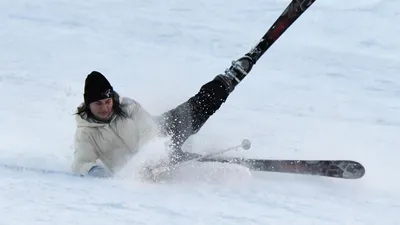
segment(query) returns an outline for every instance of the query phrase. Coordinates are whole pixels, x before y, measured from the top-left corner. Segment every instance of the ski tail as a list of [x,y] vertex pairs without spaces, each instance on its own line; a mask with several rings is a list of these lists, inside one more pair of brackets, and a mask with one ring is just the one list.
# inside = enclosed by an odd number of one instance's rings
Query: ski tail
[[240,73],[236,74],[237,80],[234,81],[236,85],[243,80],[246,75],[250,72],[252,68],[261,57],[282,35],[311,5],[316,1],[314,0],[292,0],[282,13],[264,35],[260,40],[258,44],[242,57],[235,61],[233,61],[231,67],[226,71],[231,71],[233,70],[240,71]]
[[246,56],[250,57],[254,64],[258,61],[258,60],[273,44],[302,14],[316,1],[314,0],[292,0],[286,8],[265,34],[257,45],[246,54]]
[[358,162],[350,160],[283,160],[261,159],[249,159],[237,157],[216,157],[214,158],[205,158],[198,160],[202,162],[216,162],[238,164],[247,167],[253,171],[277,172],[282,173],[286,173],[310,175],[349,179],[358,179],[364,176],[365,172],[364,166]]

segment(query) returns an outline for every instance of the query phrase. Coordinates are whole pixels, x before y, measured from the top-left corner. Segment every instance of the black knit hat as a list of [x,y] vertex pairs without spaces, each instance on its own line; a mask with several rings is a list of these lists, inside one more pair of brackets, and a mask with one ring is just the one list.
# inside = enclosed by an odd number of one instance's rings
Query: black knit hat
[[94,71],[87,76],[87,77],[85,81],[84,93],[84,97],[85,105],[89,106],[88,105],[93,102],[96,101],[103,99],[112,97],[113,93],[113,88],[107,79],[100,72]]

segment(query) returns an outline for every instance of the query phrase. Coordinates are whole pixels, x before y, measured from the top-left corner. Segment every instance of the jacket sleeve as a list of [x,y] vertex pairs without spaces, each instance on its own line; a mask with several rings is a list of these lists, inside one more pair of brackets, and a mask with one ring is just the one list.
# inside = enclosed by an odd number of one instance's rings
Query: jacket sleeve
[[89,135],[78,128],[78,129],[75,135],[75,149],[73,162],[72,166],[72,170],[74,173],[86,176],[91,169],[97,165],[95,161],[99,158],[95,150],[95,148],[91,143],[90,138],[89,140]]

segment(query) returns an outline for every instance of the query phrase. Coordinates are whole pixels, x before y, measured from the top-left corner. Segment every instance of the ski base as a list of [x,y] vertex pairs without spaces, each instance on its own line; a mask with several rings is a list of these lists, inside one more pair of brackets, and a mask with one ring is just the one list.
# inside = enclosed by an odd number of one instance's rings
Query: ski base
[[323,176],[328,177],[350,179],[358,179],[363,177],[365,173],[365,167],[361,163],[350,160],[283,160],[261,159],[250,159],[235,157],[231,158],[223,157],[218,158],[204,158],[197,160],[203,162],[215,162],[237,164],[247,167],[253,171],[258,171],[273,172],[286,173],[310,175]]

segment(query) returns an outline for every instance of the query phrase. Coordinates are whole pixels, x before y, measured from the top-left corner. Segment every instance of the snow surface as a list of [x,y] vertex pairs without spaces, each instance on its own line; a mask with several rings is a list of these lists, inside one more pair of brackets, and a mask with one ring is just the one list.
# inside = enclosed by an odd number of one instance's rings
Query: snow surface
[[[2,118],[0,170],[0,224],[76,224],[175,224],[308,224],[400,224],[400,184],[398,171],[400,120],[400,25],[400,2],[393,0],[319,0],[270,48],[223,106],[189,142],[194,152],[208,152],[238,144],[245,137],[253,141],[252,149],[247,152],[233,152],[229,154],[258,158],[293,159],[352,159],[363,163],[368,171],[360,180],[345,180],[283,174],[253,173],[237,166],[205,165],[180,171],[175,180],[161,184],[141,181],[134,173],[139,158],[151,158],[163,154],[163,140],[158,140],[151,144],[114,179],[104,180],[68,176],[73,153],[74,111],[81,100],[85,76],[93,70],[102,71],[121,94],[135,98],[154,115],[174,107],[193,95],[201,86],[230,65],[231,61],[240,57],[254,46],[287,5],[290,0],[259,0],[247,2],[236,0],[190,1],[178,0],[166,1],[90,0],[84,1],[50,0],[1,0],[0,5],[0,86],[2,97],[0,112]],[[21,167],[31,168],[20,172]]]

